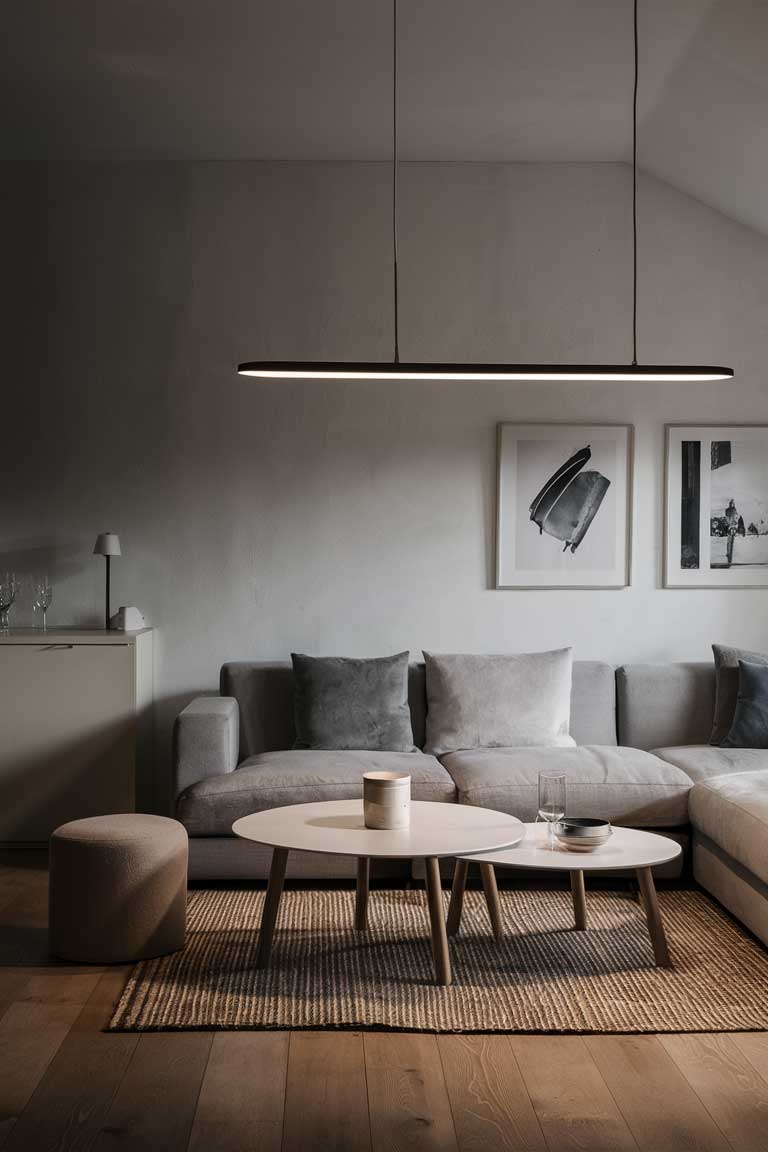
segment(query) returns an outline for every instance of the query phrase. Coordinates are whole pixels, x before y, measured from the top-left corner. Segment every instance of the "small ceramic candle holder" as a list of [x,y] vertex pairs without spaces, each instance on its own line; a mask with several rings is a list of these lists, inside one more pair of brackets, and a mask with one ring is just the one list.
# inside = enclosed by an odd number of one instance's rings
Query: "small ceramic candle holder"
[[411,778],[409,774],[396,772],[376,771],[365,773],[363,779],[363,796],[364,820],[366,828],[395,830],[408,828],[410,823],[410,796]]

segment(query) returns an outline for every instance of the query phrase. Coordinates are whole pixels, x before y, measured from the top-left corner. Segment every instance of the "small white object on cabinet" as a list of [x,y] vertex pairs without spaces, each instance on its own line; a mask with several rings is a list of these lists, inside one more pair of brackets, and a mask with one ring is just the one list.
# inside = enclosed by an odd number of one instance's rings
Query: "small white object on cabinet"
[[110,630],[118,631],[133,632],[143,630],[146,626],[145,618],[139,609],[133,606],[121,606],[115,614],[110,618]]
[[153,630],[121,634],[104,630],[49,629],[45,634],[28,628],[0,634],[0,675],[4,714],[0,737],[0,841],[47,841],[54,828],[72,819],[136,810],[137,787],[144,808],[151,804],[152,733],[150,713],[153,693]]

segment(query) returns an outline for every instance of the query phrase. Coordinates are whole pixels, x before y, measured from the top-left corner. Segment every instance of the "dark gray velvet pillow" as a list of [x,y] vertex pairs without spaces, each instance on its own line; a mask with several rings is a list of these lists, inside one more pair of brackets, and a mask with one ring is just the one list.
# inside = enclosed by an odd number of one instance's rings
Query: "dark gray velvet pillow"
[[716,690],[714,720],[710,741],[711,745],[720,745],[729,732],[733,723],[739,689],[739,661],[744,660],[752,664],[768,665],[768,656],[762,654],[723,645],[712,644],[716,675]]
[[756,664],[741,660],[739,664],[739,688],[733,723],[729,733],[722,741],[722,747],[739,748],[768,749],[768,666],[764,664]]
[[408,655],[407,651],[390,657],[363,659],[332,657],[317,658],[293,653],[296,737],[293,747],[297,749],[396,751],[415,751],[408,700]]

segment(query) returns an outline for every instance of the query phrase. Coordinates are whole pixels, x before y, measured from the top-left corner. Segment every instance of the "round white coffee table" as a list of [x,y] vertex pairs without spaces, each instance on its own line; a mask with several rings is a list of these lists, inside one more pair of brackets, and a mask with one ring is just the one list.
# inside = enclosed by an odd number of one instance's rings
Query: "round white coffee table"
[[[681,845],[667,837],[630,828],[614,828],[611,838],[603,845],[588,853],[570,851],[560,846],[549,848],[546,824],[526,823],[524,827],[524,835],[515,847],[490,853],[467,854],[456,862],[447,927],[448,934],[455,934],[459,928],[469,863],[476,862],[492,869],[496,864],[540,871],[569,871],[574,907],[575,925],[578,930],[587,930],[586,896],[584,882],[585,872],[635,869],[657,966],[669,966],[670,958],[652,875],[652,867],[673,860],[681,854]],[[490,883],[484,875],[483,881],[493,933],[498,938],[503,932],[502,914],[494,877]]]
[[[241,818],[232,825],[236,835],[274,848],[261,925],[256,966],[268,964],[289,851],[306,851],[358,857],[358,879],[355,924],[360,931],[366,928],[370,858],[424,858],[433,955],[437,982],[446,985],[451,982],[450,960],[442,902],[438,858],[492,851],[512,845],[522,838],[524,827],[515,817],[483,808],[438,802],[411,802],[410,828],[401,830],[371,830],[364,826],[362,799],[302,804],[264,811]],[[486,873],[494,875],[490,865]]]

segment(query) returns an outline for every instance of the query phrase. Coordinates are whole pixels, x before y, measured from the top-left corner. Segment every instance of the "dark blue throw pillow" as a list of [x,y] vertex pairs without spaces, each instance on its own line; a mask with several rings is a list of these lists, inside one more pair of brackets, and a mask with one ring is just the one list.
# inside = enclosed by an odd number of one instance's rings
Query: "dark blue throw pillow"
[[740,660],[739,665],[739,685],[736,709],[730,731],[721,743],[722,747],[768,749],[768,667]]

